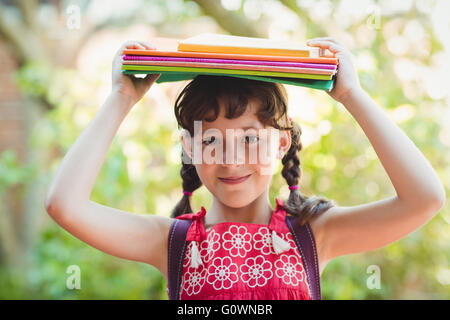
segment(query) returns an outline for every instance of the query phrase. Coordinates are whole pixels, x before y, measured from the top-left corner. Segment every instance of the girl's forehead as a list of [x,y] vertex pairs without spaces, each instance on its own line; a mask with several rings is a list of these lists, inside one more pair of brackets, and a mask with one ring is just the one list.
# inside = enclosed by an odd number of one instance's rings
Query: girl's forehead
[[217,117],[215,121],[211,122],[202,120],[202,130],[204,131],[210,129],[217,129],[223,131],[227,129],[241,129],[246,130],[250,128],[259,129],[263,129],[264,125],[259,120],[256,115],[248,115],[244,114],[234,119],[228,119],[222,116]]
[[213,116],[207,117],[202,121],[202,127],[203,131],[214,128],[219,130],[232,129],[243,129],[245,130],[249,128],[262,129],[266,127],[259,119],[256,112],[260,109],[257,101],[249,101],[249,102],[245,111],[242,115],[231,119],[225,117],[225,109],[222,105],[219,112],[217,118],[213,121],[209,121],[205,119],[213,119]]

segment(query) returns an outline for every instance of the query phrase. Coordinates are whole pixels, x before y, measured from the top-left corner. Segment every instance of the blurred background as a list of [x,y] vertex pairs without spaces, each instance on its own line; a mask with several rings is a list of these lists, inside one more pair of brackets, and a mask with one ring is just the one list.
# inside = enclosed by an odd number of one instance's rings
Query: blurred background
[[[186,38],[204,32],[210,32],[298,41],[321,36],[332,36],[344,43],[354,55],[363,87],[416,144],[433,166],[450,194],[450,21],[450,2],[443,0],[376,1],[280,0],[137,0],[117,1],[0,0],[0,299],[167,299],[166,283],[157,270],[146,264],[115,258],[87,245],[61,228],[49,217],[44,208],[45,193],[54,174],[64,155],[95,114],[110,91],[112,57],[126,39],[150,41],[152,37]],[[154,85],[126,118],[113,142],[95,185],[91,199],[99,203],[131,212],[169,216],[173,206],[182,195],[179,171],[181,165],[179,135],[173,111],[174,99],[188,81]],[[300,153],[303,175],[299,188],[305,195],[322,195],[342,206],[363,204],[395,195],[395,190],[364,133],[345,108],[321,91],[286,85],[289,95],[289,113],[302,127],[304,148]],[[450,299],[450,209],[447,203],[437,215],[424,226],[398,241],[378,250],[340,257],[329,263],[322,275],[323,299]],[[275,197],[287,198],[289,191],[280,174],[281,165],[272,181],[270,196],[273,204]],[[212,204],[211,196],[204,186],[193,195],[194,211]],[[73,266],[79,269],[79,288],[71,289],[70,280]],[[380,286],[373,285],[374,276],[379,276]]]

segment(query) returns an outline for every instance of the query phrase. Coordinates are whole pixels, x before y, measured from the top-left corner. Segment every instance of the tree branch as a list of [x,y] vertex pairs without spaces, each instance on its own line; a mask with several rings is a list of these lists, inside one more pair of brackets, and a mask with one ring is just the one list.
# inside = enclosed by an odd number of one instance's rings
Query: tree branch
[[41,42],[37,37],[38,34],[29,29],[24,27],[17,19],[14,22],[14,15],[10,14],[7,19],[8,10],[14,10],[6,7],[0,3],[0,36],[6,40],[13,48],[16,56],[21,64],[28,60],[46,60],[47,56]]
[[280,1],[283,5],[289,9],[298,16],[301,21],[304,22],[306,29],[306,33],[308,37],[310,37],[327,36],[327,32],[321,25],[317,23],[313,23],[311,20],[297,4],[297,0],[280,0]]
[[38,5],[36,0],[15,0],[20,11],[22,16],[23,20],[28,28],[33,30],[37,32],[39,28],[39,26],[36,22],[36,18],[35,18],[37,11],[37,9]]
[[207,15],[213,18],[217,23],[220,26],[231,34],[240,36],[253,37],[265,37],[268,35],[266,33],[255,27],[254,23],[250,23],[247,19],[240,14],[224,9],[218,0],[193,0],[203,11]]

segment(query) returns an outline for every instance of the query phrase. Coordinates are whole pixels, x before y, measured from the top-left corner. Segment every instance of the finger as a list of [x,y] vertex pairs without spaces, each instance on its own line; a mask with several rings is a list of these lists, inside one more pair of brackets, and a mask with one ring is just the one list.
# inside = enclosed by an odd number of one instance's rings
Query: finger
[[156,50],[156,46],[155,46],[152,44],[148,42],[140,42],[140,44],[142,44],[146,49],[151,50]]
[[323,49],[327,49],[333,53],[341,52],[343,49],[338,45],[332,42],[328,41],[309,41],[307,44],[308,46],[319,47]]
[[146,79],[150,85],[151,84],[154,82],[156,82],[161,75],[162,74],[148,74],[146,78]]
[[149,82],[159,74],[146,74],[146,76],[142,78],[139,78],[139,81],[142,82],[146,83]]
[[128,49],[145,49],[145,47],[137,41],[129,40],[122,44],[122,45],[119,50],[120,53],[123,53],[123,50]]
[[120,56],[124,54],[124,50],[127,49],[137,49],[144,50],[146,49],[143,45],[136,41],[131,40],[127,40],[129,41],[124,42],[118,51],[116,55]]
[[159,78],[161,74],[148,74],[143,78],[135,78],[134,80],[138,85],[142,86],[147,89]]
[[132,43],[126,45],[125,48],[130,49],[145,49],[145,47],[140,43],[136,42],[132,42]]

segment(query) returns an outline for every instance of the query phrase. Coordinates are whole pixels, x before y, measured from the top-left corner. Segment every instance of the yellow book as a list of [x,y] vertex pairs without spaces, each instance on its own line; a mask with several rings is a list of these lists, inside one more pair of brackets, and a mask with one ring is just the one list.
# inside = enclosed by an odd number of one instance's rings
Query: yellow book
[[277,40],[261,38],[236,36],[210,33],[205,33],[192,37],[178,41],[178,51],[218,53],[237,54],[263,55],[276,56],[316,57],[323,55],[320,48],[307,46],[293,41]]

